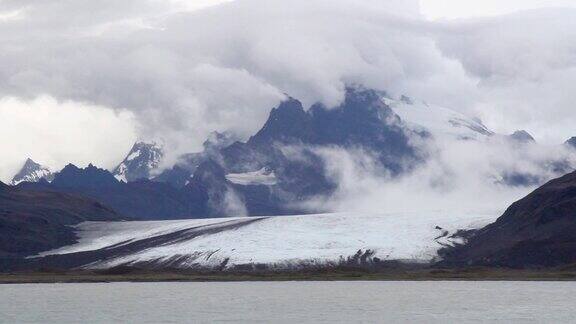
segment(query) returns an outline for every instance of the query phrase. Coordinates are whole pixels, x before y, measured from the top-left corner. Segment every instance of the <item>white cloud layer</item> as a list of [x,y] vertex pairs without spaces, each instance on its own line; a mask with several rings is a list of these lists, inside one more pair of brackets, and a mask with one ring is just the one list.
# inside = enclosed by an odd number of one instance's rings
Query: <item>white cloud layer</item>
[[15,98],[6,98],[0,99],[0,145],[0,150],[2,157],[0,164],[0,180],[9,181],[22,165],[26,158],[31,158],[37,162],[57,170],[69,162],[82,166],[93,163],[106,167],[110,167],[128,151],[136,138],[133,113],[127,112],[116,112],[107,108],[70,101],[59,102],[49,96],[43,96],[31,101],[26,101]]
[[[110,166],[135,137],[134,128],[140,137],[163,137],[174,154],[198,149],[208,133],[214,130],[231,130],[247,138],[263,124],[270,109],[288,94],[310,104],[318,100],[332,106],[342,99],[344,86],[348,83],[358,83],[394,94],[405,94],[481,118],[492,129],[506,133],[526,128],[541,142],[558,143],[576,134],[575,92],[571,89],[576,80],[576,9],[543,9],[494,17],[451,21],[430,21],[419,14],[418,1],[394,0],[238,0],[200,10],[183,1],[135,0],[115,1],[69,0],[53,1],[31,0],[0,0],[0,83],[0,97],[17,99],[4,99],[3,107],[22,105],[27,109],[1,108],[0,120],[34,134],[43,133],[44,124],[30,122],[31,109],[47,109],[61,117],[60,131],[64,136],[38,142],[34,138],[13,136],[12,143],[4,144],[9,153],[0,168],[7,175],[24,158],[23,151],[40,162],[62,164],[64,159]],[[80,114],[100,116],[81,133],[76,132],[75,106]],[[118,145],[100,146],[103,123],[107,132],[117,133]],[[134,120],[125,113],[114,115],[110,109],[131,111]],[[80,143],[93,140],[93,146]],[[75,138],[73,147],[69,137]]]

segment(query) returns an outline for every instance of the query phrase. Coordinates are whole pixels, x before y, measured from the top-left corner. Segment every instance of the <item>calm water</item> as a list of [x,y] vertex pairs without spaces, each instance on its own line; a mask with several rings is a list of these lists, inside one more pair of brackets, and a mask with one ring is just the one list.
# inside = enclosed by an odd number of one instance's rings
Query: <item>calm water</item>
[[536,322],[541,323],[576,322],[576,283],[498,282],[285,282],[279,283],[257,282],[239,283],[145,283],[0,285],[0,323],[211,323],[215,322],[274,323],[352,323],[414,322],[424,323],[447,322]]

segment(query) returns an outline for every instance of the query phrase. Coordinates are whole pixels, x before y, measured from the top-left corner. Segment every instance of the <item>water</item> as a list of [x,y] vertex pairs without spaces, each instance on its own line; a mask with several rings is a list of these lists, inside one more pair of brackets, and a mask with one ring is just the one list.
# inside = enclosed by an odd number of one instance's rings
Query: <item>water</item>
[[567,282],[239,282],[235,283],[122,283],[100,284],[46,284],[0,285],[0,323],[203,323],[226,322],[263,323],[373,323],[407,322],[414,323],[513,322],[558,323],[576,321],[576,283]]

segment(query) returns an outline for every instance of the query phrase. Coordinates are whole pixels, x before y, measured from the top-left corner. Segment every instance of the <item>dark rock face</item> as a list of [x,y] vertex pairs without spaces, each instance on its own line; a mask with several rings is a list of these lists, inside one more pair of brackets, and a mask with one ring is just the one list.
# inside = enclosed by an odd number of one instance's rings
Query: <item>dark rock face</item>
[[565,142],[565,146],[566,145],[571,148],[576,149],[576,137],[573,137],[571,138]]
[[398,117],[382,100],[382,94],[375,91],[348,87],[344,101],[339,107],[329,108],[317,103],[306,112],[301,103],[293,98],[288,99],[272,111],[264,127],[246,143],[236,143],[222,150],[223,162],[229,172],[242,172],[258,170],[265,167],[275,172],[279,180],[278,186],[290,199],[303,200],[310,196],[330,194],[337,186],[327,177],[322,157],[315,153],[315,148],[361,149],[374,154],[378,159],[384,170],[396,175],[408,170],[420,161],[419,153],[410,143],[409,135],[423,136],[419,134],[411,134]]
[[[330,195],[337,187],[337,183],[330,179],[322,156],[318,152],[318,148],[357,149],[367,151],[374,155],[382,167],[382,172],[399,174],[410,169],[419,159],[417,151],[411,146],[408,131],[400,120],[382,100],[382,94],[372,90],[349,88],[343,103],[339,107],[329,108],[317,103],[306,112],[300,102],[290,98],[271,111],[269,118],[261,130],[245,143],[234,141],[234,137],[229,134],[213,133],[205,143],[203,152],[184,155],[174,167],[149,180],[150,172],[162,156],[162,152],[152,145],[141,143],[136,144],[126,158],[115,171],[115,175],[91,165],[83,170],[70,164],[60,172],[51,183],[25,183],[20,187],[36,190],[48,190],[77,194],[95,199],[125,215],[138,219],[175,219],[205,217],[251,215],[276,215],[306,212],[300,208],[290,207],[318,195]],[[240,184],[227,181],[226,174],[254,172],[265,168],[273,173],[276,181],[272,184]]]
[[497,266],[519,268],[550,267],[565,265],[576,262],[576,172],[551,181],[521,200],[515,203],[494,223],[476,232],[465,245],[447,249],[441,252],[445,259],[444,263],[450,265]]
[[177,188],[181,188],[187,185],[192,176],[193,172],[189,169],[185,167],[181,166],[177,164],[171,168],[164,171],[154,178],[153,177],[153,181],[163,183],[167,183],[172,185]]
[[94,199],[129,217],[136,219],[170,219],[191,217],[188,213],[183,199],[177,189],[166,183],[161,183],[143,180],[127,183],[120,182],[109,172],[91,165],[83,170],[73,165],[68,165],[57,175],[52,183],[23,183],[17,187],[27,190],[41,191],[46,190],[74,194]]
[[189,182],[180,188],[174,186],[168,183],[146,180],[141,180],[128,183],[121,182],[114,178],[110,172],[92,166],[82,169],[69,165],[58,174],[52,183],[45,182],[33,183],[21,183],[17,188],[35,192],[48,191],[72,194],[90,198],[100,202],[133,219],[150,220],[183,219],[244,215],[244,211],[234,207],[230,198],[237,198],[238,206],[245,204],[245,208],[253,215],[265,215],[269,212],[288,213],[291,209],[284,210],[277,206],[275,201],[270,197],[270,192],[266,187],[257,189],[249,186],[237,186],[226,180],[225,172],[219,164],[211,160],[202,163]]
[[262,129],[248,141],[248,145],[255,148],[272,145],[276,143],[287,144],[301,144],[321,146],[332,145],[344,148],[359,147],[373,151],[379,154],[385,166],[398,170],[403,168],[396,162],[402,158],[414,155],[414,150],[410,144],[407,132],[399,118],[391,109],[382,102],[382,95],[374,90],[348,88],[344,102],[339,107],[329,108],[317,103],[306,113],[300,102],[293,99],[288,100],[272,111],[268,120]]
[[134,145],[124,160],[114,169],[113,174],[115,177],[125,182],[130,182],[145,179],[150,179],[152,171],[158,167],[164,155],[162,148],[158,145],[154,143],[149,143],[139,142],[134,144]]
[[56,175],[52,183],[53,186],[59,188],[98,188],[113,187],[119,184],[118,182],[111,173],[103,169],[99,169],[91,164],[85,169],[81,169],[72,164],[69,164],[60,172]]
[[48,181],[52,181],[55,175],[47,168],[33,161],[32,159],[28,158],[21,169],[13,178],[11,182],[12,185],[16,185],[22,182],[37,182],[43,179]]
[[73,230],[66,225],[74,225],[84,221],[110,221],[127,219],[111,209],[93,200],[63,193],[39,191],[28,191],[10,187],[0,184],[0,258],[15,258],[30,255],[76,242]]

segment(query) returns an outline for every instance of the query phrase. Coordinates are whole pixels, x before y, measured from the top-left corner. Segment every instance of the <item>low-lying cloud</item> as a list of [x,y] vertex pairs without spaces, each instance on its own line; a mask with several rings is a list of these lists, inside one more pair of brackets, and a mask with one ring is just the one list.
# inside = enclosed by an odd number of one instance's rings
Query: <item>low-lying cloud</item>
[[[4,98],[1,119],[20,126],[5,130],[5,136],[13,141],[5,149],[14,153],[0,165],[4,179],[24,157],[21,147],[33,158],[56,166],[68,161],[92,161],[107,167],[120,160],[129,142],[136,138],[164,138],[171,159],[182,153],[199,150],[209,132],[231,130],[245,139],[260,128],[272,107],[289,95],[309,105],[318,101],[332,107],[342,100],[346,84],[359,84],[395,95],[404,94],[481,118],[488,127],[503,133],[526,128],[542,143],[557,144],[576,134],[575,94],[570,87],[576,82],[576,10],[538,10],[490,18],[449,21],[429,21],[419,15],[417,1],[343,0],[236,0],[199,11],[187,10],[182,1],[101,1],[77,0],[71,1],[3,0],[0,4],[0,30],[0,96]],[[459,143],[439,142],[437,159],[393,187],[382,188],[380,179],[374,179],[351,162],[348,169],[332,171],[343,181],[341,195],[365,192],[357,201],[343,199],[342,208],[366,205],[361,200],[379,197],[373,201],[399,201],[404,192],[435,191],[430,195],[444,195],[442,188],[458,188],[458,194],[484,198],[485,172],[488,167],[531,169],[533,164],[523,165],[525,156],[514,155],[502,161],[504,146],[497,144],[461,148]],[[23,128],[34,134],[41,133],[44,126],[41,122],[27,123],[29,110],[20,108],[20,102],[33,103],[46,101],[49,95],[51,111],[73,116],[72,107],[94,115],[107,114],[106,128],[96,122],[79,134],[73,133],[78,122],[72,117],[62,117],[69,124],[61,124],[62,132],[77,139],[74,143],[58,138],[38,142],[20,134]],[[100,137],[101,129],[118,142],[95,148],[84,143]],[[547,155],[563,156],[564,152],[550,149],[533,157],[536,161]],[[497,191],[485,201],[501,197]],[[123,113],[110,115],[112,110]]]
[[473,140],[444,139],[440,141],[431,140],[420,143],[419,147],[428,157],[424,163],[412,172],[398,177],[391,177],[382,167],[370,152],[356,149],[328,148],[319,148],[313,149],[324,161],[329,178],[339,185],[333,196],[314,199],[304,204],[312,210],[328,208],[335,211],[377,212],[388,212],[449,211],[453,213],[491,213],[496,217],[513,202],[521,198],[537,187],[537,183],[515,186],[505,181],[504,176],[514,174],[537,177],[536,181],[544,182],[561,174],[553,165],[559,163],[568,169],[576,167],[576,152],[564,146],[544,146],[531,143],[519,143],[504,137],[495,136],[477,141]]

